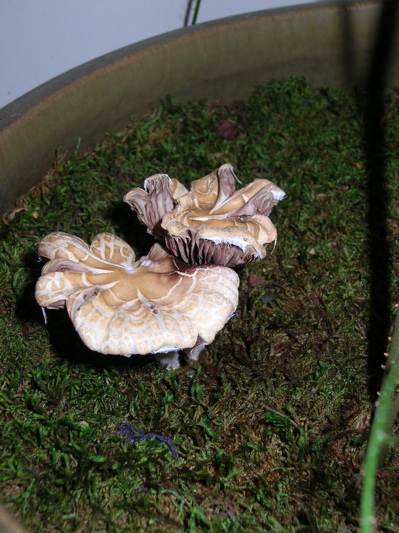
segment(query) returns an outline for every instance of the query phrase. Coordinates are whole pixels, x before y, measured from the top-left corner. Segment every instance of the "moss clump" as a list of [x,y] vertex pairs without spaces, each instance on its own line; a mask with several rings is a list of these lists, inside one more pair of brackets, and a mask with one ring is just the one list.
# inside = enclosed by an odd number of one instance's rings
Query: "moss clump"
[[[301,77],[256,88],[249,99],[229,106],[198,103],[178,105],[167,99],[152,114],[121,132],[107,135],[92,151],[67,161],[58,158],[51,173],[28,195],[18,201],[15,211],[1,230],[0,319],[1,498],[31,531],[268,531],[357,531],[361,469],[374,399],[369,392],[371,382],[380,376],[371,374],[368,353],[369,287],[367,158],[364,151],[363,100],[359,95],[348,95],[329,88],[313,89]],[[153,173],[165,172],[186,184],[229,160],[245,185],[255,177],[269,178],[287,192],[287,197],[272,213],[279,235],[277,249],[264,260],[241,270],[241,300],[236,314],[201,358],[200,364],[170,373],[149,358],[105,357],[85,349],[63,311],[48,313],[49,328],[45,328],[32,292],[42,264],[37,263],[36,244],[48,232],[61,229],[89,241],[100,231],[112,231],[131,243],[141,255],[149,249],[148,237],[121,199],[124,193]],[[399,136],[399,106],[395,96],[386,100],[384,159],[388,186],[388,239],[393,245],[399,236],[399,164],[396,155]],[[392,449],[377,482],[377,518],[387,532],[399,529],[399,454]],[[131,446],[116,433],[123,422],[172,439],[181,459],[174,460],[166,444],[152,438]],[[398,247],[391,246],[392,303],[399,299]],[[238,123],[239,135],[232,140],[221,139],[215,132],[224,119]]]

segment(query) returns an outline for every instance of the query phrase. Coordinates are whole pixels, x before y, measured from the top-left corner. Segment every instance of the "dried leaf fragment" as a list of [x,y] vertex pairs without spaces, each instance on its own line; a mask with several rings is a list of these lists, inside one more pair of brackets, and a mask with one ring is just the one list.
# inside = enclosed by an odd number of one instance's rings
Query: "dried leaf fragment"
[[223,139],[228,140],[233,140],[239,135],[241,127],[235,121],[229,120],[225,120],[220,123],[216,131],[217,136]]

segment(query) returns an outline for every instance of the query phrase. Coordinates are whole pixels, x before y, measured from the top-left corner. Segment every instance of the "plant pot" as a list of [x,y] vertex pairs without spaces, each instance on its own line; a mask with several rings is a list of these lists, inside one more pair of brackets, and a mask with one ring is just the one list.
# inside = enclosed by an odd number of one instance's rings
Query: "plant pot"
[[[346,89],[362,84],[368,71],[381,9],[381,2],[359,2],[346,5],[341,2],[306,5],[298,8],[284,8],[247,14],[210,22],[164,34],[110,53],[69,71],[40,86],[0,110],[0,215],[11,209],[15,199],[37,184],[51,166],[57,151],[71,153],[79,143],[81,151],[99,140],[105,132],[121,128],[132,118],[145,114],[169,93],[177,102],[205,98],[212,100],[231,101],[247,96],[254,86],[276,78],[287,78],[292,75],[304,76],[315,85],[328,85]],[[398,83],[399,70],[393,68],[387,81],[390,85]],[[399,47],[394,47],[393,62],[399,56]]]
[[[255,85],[296,75],[305,76],[314,86],[327,85],[348,90],[364,84],[368,77],[380,20],[381,2],[360,2],[347,5],[337,2],[253,13],[212,22],[168,33],[113,52],[74,69],[44,84],[0,110],[0,214],[7,213],[17,198],[39,182],[53,163],[57,151],[72,153],[79,143],[80,151],[91,146],[107,132],[121,128],[133,117],[139,117],[150,110],[168,94],[178,102],[203,98],[228,102],[248,96]],[[388,74],[385,80],[387,88],[399,83],[399,69],[395,68],[399,54],[399,47],[393,46]],[[0,514],[0,532],[22,531],[2,510]]]

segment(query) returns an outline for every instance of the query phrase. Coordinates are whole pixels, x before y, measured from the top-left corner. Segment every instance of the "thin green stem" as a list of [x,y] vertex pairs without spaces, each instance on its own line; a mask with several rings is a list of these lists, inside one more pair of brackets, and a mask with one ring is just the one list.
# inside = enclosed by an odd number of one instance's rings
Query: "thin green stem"
[[385,375],[381,389],[370,434],[364,465],[364,477],[361,498],[360,518],[361,520],[361,533],[372,533],[376,527],[375,510],[375,491],[376,479],[378,467],[382,462],[392,438],[392,431],[399,406],[398,384],[399,380],[399,313],[397,313],[395,319],[394,330],[387,362]]
[[201,3],[201,0],[196,0],[196,2],[193,15],[192,22],[191,24],[194,25],[196,24],[199,11]]

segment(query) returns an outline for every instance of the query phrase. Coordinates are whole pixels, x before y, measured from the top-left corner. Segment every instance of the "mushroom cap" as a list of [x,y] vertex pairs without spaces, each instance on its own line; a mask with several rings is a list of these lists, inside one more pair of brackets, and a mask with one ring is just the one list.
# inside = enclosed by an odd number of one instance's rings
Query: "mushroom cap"
[[156,174],[144,180],[144,190],[140,188],[133,188],[123,197],[123,201],[129,204],[132,210],[136,211],[138,219],[147,226],[147,231],[157,239],[163,239],[164,235],[164,231],[160,226],[163,216],[173,208],[175,204],[174,200],[189,191],[176,179],[172,179],[166,174]]
[[129,356],[133,354],[163,353],[193,347],[199,342],[209,344],[235,311],[238,301],[238,276],[232,269],[216,265],[196,266],[188,265],[174,257],[157,244],[152,247],[148,255],[135,262],[135,253],[126,242],[112,234],[104,233],[97,235],[90,246],[78,237],[61,232],[52,232],[39,243],[39,254],[51,260],[43,266],[41,276],[36,285],[36,300],[41,307],[51,308],[66,307],[75,328],[84,342],[90,349],[106,354],[117,354]]
[[278,232],[269,218],[272,209],[286,194],[273,183],[265,179],[257,179],[242,189],[235,191],[235,175],[232,165],[226,164],[206,176],[192,183],[191,190],[175,199],[175,207],[164,215],[161,225],[165,232],[165,241],[168,248],[186,262],[194,264],[214,263],[232,267],[248,263],[263,258],[266,254],[266,245],[276,240]]

